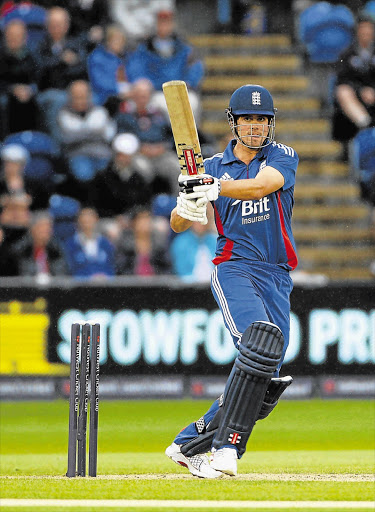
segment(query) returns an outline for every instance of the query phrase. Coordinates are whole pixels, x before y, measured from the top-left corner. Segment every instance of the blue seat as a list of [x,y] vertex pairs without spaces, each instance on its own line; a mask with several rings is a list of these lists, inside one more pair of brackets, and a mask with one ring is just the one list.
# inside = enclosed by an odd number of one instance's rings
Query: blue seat
[[26,24],[28,36],[27,43],[30,49],[34,51],[46,34],[46,9],[36,5],[22,4],[13,9],[4,16],[1,21],[1,26],[2,30],[11,21],[15,19],[20,19]]
[[159,194],[153,198],[151,211],[154,216],[161,216],[165,217],[169,219],[170,214],[173,209],[176,205],[176,197],[171,195],[165,194]]
[[363,14],[370,17],[375,21],[375,0],[371,0],[367,2],[361,12]]
[[54,162],[59,156],[59,148],[55,141],[48,135],[42,132],[34,131],[25,131],[12,134],[6,137],[4,141],[4,145],[9,144],[19,144],[25,147],[30,154],[30,159],[27,164],[25,170],[25,175],[30,179],[38,181],[55,181]]
[[49,203],[49,212],[54,221],[54,235],[62,244],[76,232],[76,219],[81,207],[80,202],[70,197],[57,194],[51,196]]
[[343,5],[333,5],[328,2],[319,2],[303,10],[299,19],[299,39],[306,49],[310,61],[314,63],[333,63],[337,62],[341,53],[348,48],[352,41],[355,23],[355,19],[351,10]]
[[360,183],[363,198],[366,199],[375,198],[375,128],[367,128],[360,131],[354,138],[351,144],[350,161],[351,167],[355,180]]

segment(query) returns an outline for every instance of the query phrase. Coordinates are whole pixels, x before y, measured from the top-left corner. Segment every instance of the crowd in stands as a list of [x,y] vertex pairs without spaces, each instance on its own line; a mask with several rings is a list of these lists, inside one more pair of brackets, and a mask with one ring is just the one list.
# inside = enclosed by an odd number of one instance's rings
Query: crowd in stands
[[[298,37],[313,73],[317,70],[320,84],[327,83],[324,105],[331,114],[332,138],[342,144],[342,160],[348,163],[351,171],[351,176],[358,184],[361,198],[370,206],[369,226],[373,237],[375,237],[375,2],[366,0],[353,2],[329,2],[296,0],[295,4],[301,7],[298,17]],[[369,268],[375,276],[375,259]],[[323,76],[319,73],[323,68]]]
[[[332,121],[332,137],[343,144],[343,159],[349,163],[353,177],[359,186],[360,196],[371,207],[370,220],[370,227],[375,237],[375,2],[368,2],[357,17],[352,41],[349,47],[340,54],[335,75],[334,102]],[[371,273],[375,275],[375,259],[370,266]]]
[[195,263],[202,259],[209,278],[214,252],[213,221],[208,227],[198,228],[189,242],[189,265],[187,269],[177,261],[185,259],[186,245],[170,230],[168,216],[176,201],[179,168],[162,88],[163,81],[179,79],[187,83],[192,104],[198,117],[200,100],[200,86],[204,73],[203,64],[192,47],[177,34],[173,0],[150,2],[139,11],[139,2],[104,2],[100,0],[68,0],[63,4],[47,0],[7,0],[0,5],[0,26],[2,34],[0,49],[0,158],[0,276],[35,276],[43,282],[51,276],[68,276],[78,279],[109,279],[121,275],[151,276],[161,274],[194,275]]
[[[199,128],[200,114],[200,88],[204,74],[203,63],[192,46],[179,36],[176,21],[174,0],[143,2],[136,0],[66,0],[63,5],[52,0],[4,0],[0,5],[1,42],[0,47],[0,275],[68,275],[81,279],[112,277],[116,275],[145,275],[170,274],[202,280],[194,258],[189,257],[189,265],[182,265],[177,255],[191,253],[211,266],[208,255],[213,256],[212,219],[208,227],[197,226],[187,233],[174,236],[168,225],[168,218],[178,192],[177,176],[179,168],[161,83],[175,78],[187,82],[191,102]],[[363,8],[351,13],[350,8],[334,2],[295,1],[291,5],[296,13],[296,4],[303,4],[305,15],[309,7],[338,8],[348,22],[349,41],[332,60],[333,82],[330,100],[332,104],[332,137],[343,143],[345,157],[355,167],[363,198],[375,208],[375,174],[360,163],[357,137],[366,132],[365,144],[375,138],[375,59],[374,40],[375,2],[357,2]],[[248,2],[240,0],[217,0],[217,12],[220,31],[232,30],[237,15],[245,16]],[[203,154],[208,157],[218,150],[216,142],[200,131]],[[309,14],[304,18],[311,24],[313,16]]]

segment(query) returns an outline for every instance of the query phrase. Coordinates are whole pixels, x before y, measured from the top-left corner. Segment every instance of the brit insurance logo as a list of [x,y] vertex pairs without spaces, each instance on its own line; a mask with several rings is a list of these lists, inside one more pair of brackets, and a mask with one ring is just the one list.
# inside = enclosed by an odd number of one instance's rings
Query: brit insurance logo
[[266,196],[258,200],[246,200],[248,201],[235,200],[231,205],[232,207],[236,205],[241,203],[241,207],[242,225],[248,224],[252,224],[257,222],[261,222],[269,219],[270,217],[269,211],[270,211],[269,203],[270,199]]

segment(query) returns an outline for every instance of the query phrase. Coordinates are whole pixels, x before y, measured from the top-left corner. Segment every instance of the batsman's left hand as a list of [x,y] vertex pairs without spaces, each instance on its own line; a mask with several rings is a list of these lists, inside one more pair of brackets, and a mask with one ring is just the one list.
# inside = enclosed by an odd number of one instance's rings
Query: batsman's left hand
[[[221,189],[221,185],[220,180],[208,174],[204,174],[189,176],[180,174],[178,179],[179,185],[183,191],[187,194],[196,193],[204,193],[205,197],[207,201],[216,201],[220,193]],[[198,206],[201,200],[199,199],[197,199]]]
[[[180,217],[184,218],[193,222],[199,222],[204,225],[208,223],[206,209],[207,211],[207,201],[204,194],[194,193],[186,194],[181,191],[177,199],[177,213]],[[200,198],[201,202],[198,206],[197,202]]]

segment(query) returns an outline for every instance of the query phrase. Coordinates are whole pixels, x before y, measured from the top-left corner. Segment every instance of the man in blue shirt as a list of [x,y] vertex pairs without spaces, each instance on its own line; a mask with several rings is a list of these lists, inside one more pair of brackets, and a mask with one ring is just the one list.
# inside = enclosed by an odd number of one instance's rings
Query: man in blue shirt
[[[276,111],[271,94],[260,85],[245,85],[236,90],[232,95],[227,113],[228,121],[234,137],[223,152],[205,160],[205,174],[198,176],[179,176],[182,191],[171,214],[171,227],[176,232],[186,231],[194,222],[207,223],[206,208],[209,201],[213,205],[218,233],[214,271],[211,280],[213,294],[222,312],[224,321],[239,352],[223,394],[200,419],[182,430],[165,453],[175,462],[188,468],[193,475],[205,478],[217,478],[224,473],[233,476],[237,475],[237,460],[245,453],[247,441],[257,420],[265,418],[274,408],[281,394],[292,381],[291,377],[279,378],[279,372],[289,340],[291,279],[288,273],[297,266],[296,250],[291,227],[294,188],[298,157],[294,149],[274,141]],[[211,450],[211,464],[205,454]]]

